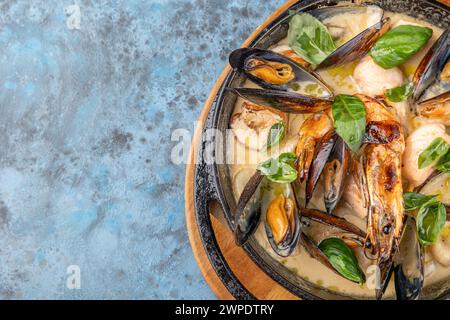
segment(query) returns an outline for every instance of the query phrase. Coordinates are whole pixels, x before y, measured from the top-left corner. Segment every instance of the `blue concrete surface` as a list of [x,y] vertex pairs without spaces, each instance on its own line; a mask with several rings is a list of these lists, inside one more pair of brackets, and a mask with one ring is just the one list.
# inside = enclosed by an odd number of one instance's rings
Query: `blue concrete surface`
[[[205,299],[214,297],[201,275],[192,254],[185,229],[183,189],[185,166],[171,164],[170,153],[175,143],[171,141],[171,130],[178,128],[192,129],[210,89],[226,63],[228,53],[239,46],[255,27],[285,1],[241,0],[80,1],[74,0],[0,0],[0,298],[5,299],[152,299]],[[70,290],[67,286],[66,268],[71,265],[79,266],[81,273],[81,289]],[[80,7],[80,29],[74,29],[73,16],[67,7],[74,4]]]

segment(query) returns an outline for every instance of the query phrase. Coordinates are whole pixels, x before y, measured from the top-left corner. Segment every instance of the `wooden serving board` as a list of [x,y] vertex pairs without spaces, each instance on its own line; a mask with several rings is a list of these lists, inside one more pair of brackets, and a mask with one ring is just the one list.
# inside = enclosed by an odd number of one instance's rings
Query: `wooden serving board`
[[[229,229],[225,221],[215,218],[223,214],[218,204],[212,204],[210,208],[211,214],[211,221],[218,245],[229,266],[239,280],[245,287],[249,291],[258,299],[263,300],[299,300],[299,298],[291,293],[272,279],[253,262],[243,249],[235,245],[233,235]],[[229,300],[235,299],[225,287],[213,268],[210,263],[201,240],[195,216],[194,195],[194,182],[196,146],[197,146],[201,135],[202,129],[213,101],[223,81],[230,70],[229,64],[222,73],[213,88],[207,100],[200,116],[196,130],[191,145],[188,164],[186,168],[185,189],[185,212],[187,228],[190,242],[195,258],[205,279],[217,297],[218,299]],[[246,47],[261,31],[285,10],[298,1],[296,0],[290,0],[272,14],[262,25],[257,28],[243,44],[242,47]],[[441,0],[440,2],[448,6],[450,5],[450,0]]]

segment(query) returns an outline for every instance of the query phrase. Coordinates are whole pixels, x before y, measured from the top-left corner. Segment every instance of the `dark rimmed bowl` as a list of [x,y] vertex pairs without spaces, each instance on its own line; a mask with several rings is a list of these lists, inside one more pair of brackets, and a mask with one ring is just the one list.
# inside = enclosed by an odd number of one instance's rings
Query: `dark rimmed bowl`
[[[217,159],[225,159],[226,145],[226,139],[217,139],[213,142],[207,132],[213,129],[218,130],[224,134],[229,127],[229,121],[233,111],[236,100],[235,96],[224,92],[224,88],[229,86],[233,87],[242,85],[244,80],[240,75],[230,71],[223,82],[211,106],[203,131],[201,143],[198,147],[198,152],[194,186],[196,217],[202,241],[211,263],[227,289],[236,299],[254,299],[253,295],[240,283],[227,264],[217,244],[211,224],[209,213],[209,203],[216,200],[220,203],[229,227],[233,227],[233,214],[236,204],[233,194],[228,165],[218,163],[208,164],[208,156],[212,154]],[[272,278],[294,294],[303,299],[354,299],[355,297],[338,294],[309,282],[294,274],[273,258],[253,238],[243,247],[252,260]],[[377,4],[385,10],[409,15],[429,22],[439,27],[446,29],[450,27],[450,8],[435,1],[419,0],[378,0],[364,3]],[[286,21],[290,10],[305,11],[319,7],[336,5],[338,1],[316,0],[305,0],[296,2],[277,17],[253,39],[248,47],[268,48],[286,37],[288,28]],[[446,281],[435,285],[425,287],[422,295],[422,299],[440,299],[450,297],[450,283]]]

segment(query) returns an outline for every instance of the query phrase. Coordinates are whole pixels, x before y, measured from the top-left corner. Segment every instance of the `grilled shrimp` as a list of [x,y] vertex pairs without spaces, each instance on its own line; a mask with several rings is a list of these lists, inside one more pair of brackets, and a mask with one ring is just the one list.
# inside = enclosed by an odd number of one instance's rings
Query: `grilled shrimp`
[[388,123],[397,127],[397,134],[387,137],[385,143],[371,143],[366,145],[363,151],[362,162],[365,173],[365,189],[362,193],[367,195],[368,219],[367,232],[373,252],[377,254],[377,261],[381,274],[381,287],[376,296],[380,299],[391,268],[393,255],[397,249],[399,240],[402,232],[404,215],[403,208],[403,197],[401,161],[405,146],[404,136],[401,127],[387,107],[375,99],[364,95],[358,95],[366,107],[366,116],[369,124],[382,126]]

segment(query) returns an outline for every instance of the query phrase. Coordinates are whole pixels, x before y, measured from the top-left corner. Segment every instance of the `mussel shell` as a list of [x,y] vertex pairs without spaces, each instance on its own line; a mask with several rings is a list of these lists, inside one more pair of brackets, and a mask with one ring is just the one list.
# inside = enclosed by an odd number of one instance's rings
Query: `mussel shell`
[[[286,257],[290,256],[296,247],[298,243],[301,230],[301,226],[299,212],[297,207],[295,204],[294,211],[294,230],[290,229],[284,240],[277,244],[274,240],[271,228],[267,222],[267,215],[264,223],[266,232],[267,238],[271,246],[275,253],[282,257]],[[289,188],[289,192],[285,195],[292,199],[294,204],[296,203],[294,197],[294,192],[288,184],[285,188]]]
[[326,134],[318,143],[315,155],[310,167],[306,183],[305,194],[305,199],[306,201],[305,206],[307,207],[309,202],[312,197],[320,177],[337,140],[338,136],[335,130],[333,129]]
[[417,68],[413,78],[413,82],[415,86],[412,97],[414,101],[419,101],[426,89],[430,87],[439,77],[441,72],[444,68],[450,56],[450,43],[449,39],[450,33],[450,28],[443,33],[426,54]]
[[338,137],[336,142],[324,168],[324,184],[325,188],[324,195],[324,201],[326,210],[328,214],[332,214],[332,213],[339,202],[342,196],[344,189],[346,179],[349,173],[350,165],[350,151],[344,140],[340,137]]
[[447,91],[432,98],[422,101],[417,104],[416,109],[417,114],[427,118],[428,117],[442,121],[446,124],[448,123],[449,115],[450,91]]
[[340,66],[354,61],[360,59],[366,55],[379,37],[389,30],[390,18],[385,18],[373,26],[372,26],[362,32],[338,48],[317,66],[317,70],[332,68]]
[[399,251],[394,258],[394,269],[395,285],[397,300],[415,300],[419,298],[422,290],[424,279],[423,247],[419,244],[416,228],[416,223],[413,217],[407,216],[403,235],[399,247]]
[[333,101],[328,99],[321,99],[306,95],[302,95],[297,93],[281,91],[249,88],[226,88],[226,90],[235,94],[258,105],[264,106],[278,110],[282,112],[298,114],[313,113],[319,112],[328,109],[332,107]]
[[417,104],[420,106],[425,106],[443,104],[450,101],[450,91],[447,91],[434,97],[420,102]]
[[338,275],[340,275],[336,270],[331,264],[329,260],[325,255],[318,247],[306,234],[302,233],[300,235],[300,240],[299,238],[300,243],[305,249],[311,257],[315,259]]
[[[271,51],[254,48],[241,48],[232,52],[229,59],[230,64],[234,70],[243,74],[247,78],[256,84],[266,89],[282,91],[288,91],[293,83],[302,83],[300,82],[315,83],[320,85],[327,96],[332,96],[332,92],[320,78],[312,72],[305,69],[294,61],[280,54]],[[286,84],[278,85],[269,83],[251,74],[247,67],[249,59],[256,59],[287,64],[291,67],[295,75],[293,79]]]
[[315,209],[303,208],[301,210],[301,217],[332,227],[337,228],[347,233],[354,235],[359,241],[363,240],[367,237],[366,232],[362,230],[355,225],[347,221],[346,219],[331,215],[328,214]]
[[287,257],[291,255],[298,243],[300,232],[300,221],[297,210],[294,212],[295,224],[295,229],[291,231],[288,237],[280,243],[276,244],[273,238],[272,232],[270,228],[266,222],[265,228],[268,240],[271,246],[275,253],[282,257]]
[[258,170],[252,177],[246,185],[239,199],[234,217],[234,231],[235,241],[238,246],[241,246],[246,243],[248,239],[255,231],[260,221],[261,211],[261,193],[260,188],[263,177]]
[[310,14],[319,20],[323,22],[328,18],[341,14],[347,13],[352,14],[363,14],[367,12],[370,8],[380,11],[380,20],[383,18],[384,12],[382,8],[376,5],[369,5],[361,4],[359,5],[348,5],[330,6],[318,8],[310,10],[306,12]]

